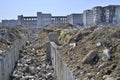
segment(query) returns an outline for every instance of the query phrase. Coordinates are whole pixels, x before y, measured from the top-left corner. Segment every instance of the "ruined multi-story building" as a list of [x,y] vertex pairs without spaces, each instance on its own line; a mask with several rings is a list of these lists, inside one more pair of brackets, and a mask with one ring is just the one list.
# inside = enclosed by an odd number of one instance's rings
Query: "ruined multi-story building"
[[23,15],[19,15],[18,18],[17,22],[18,20],[18,25],[22,25],[33,26],[37,26],[37,17],[33,16],[26,16],[24,17]]
[[93,16],[94,14],[93,18],[93,22],[95,25],[102,24],[117,24],[115,21],[115,17],[119,15],[117,13],[115,16],[115,14],[117,10],[116,8],[119,6],[110,5],[108,6],[102,7],[98,6],[100,7],[95,7],[91,10],[93,10]]
[[18,21],[16,20],[2,20],[2,21],[1,25],[6,26],[14,26],[18,24]]
[[52,16],[51,19],[51,24],[57,24],[64,23],[68,23],[67,20],[67,16]]
[[83,22],[84,26],[88,26],[93,25],[93,11],[91,10],[84,10],[83,15]]
[[18,24],[21,25],[19,24],[30,26],[41,27],[45,26],[49,24],[56,24],[65,23],[69,23],[75,25],[83,25],[83,23],[82,14],[72,14],[68,16],[53,16],[49,13],[50,14],[45,14],[41,12],[37,12],[37,17],[33,16],[28,17],[24,17],[23,15],[18,16]]
[[106,16],[105,15],[106,24],[116,24],[120,25],[120,6],[118,5],[114,6],[116,5],[110,5],[102,8],[105,10],[105,14]]
[[56,24],[65,23],[69,23],[75,25],[83,25],[83,19],[82,14],[71,14],[67,16],[51,16],[53,15],[49,13],[45,14],[47,13],[37,12],[37,16],[26,16],[20,15],[18,16],[18,20],[2,20],[2,25],[7,26],[22,25],[33,27],[43,27],[49,24]]
[[93,14],[93,25],[103,24],[104,21],[105,23],[105,16],[104,11],[105,13],[104,9],[103,11],[101,6],[96,6],[98,7],[94,7],[92,10],[93,12],[92,16]]
[[116,25],[120,25],[120,5],[111,5],[103,7],[99,6],[95,7],[90,10],[85,10],[83,13],[84,17],[83,15],[84,26],[93,25],[109,25],[107,24]]
[[77,25],[83,26],[83,14],[71,14],[67,16],[68,23],[69,23],[76,26]]
[[48,13],[37,12],[37,16],[26,16],[20,15],[18,16],[18,20],[4,20],[2,21],[2,25],[9,26],[20,25],[24,25],[34,27],[43,27],[49,24],[56,24],[65,23],[69,23],[76,26],[77,25],[84,26],[82,25],[86,26],[99,25],[109,25],[107,24],[114,25],[120,25],[120,5],[110,5],[108,6],[101,7],[101,6],[92,7],[94,8],[88,10],[84,10],[83,13],[76,14],[72,14],[65,16],[52,16],[52,14]]

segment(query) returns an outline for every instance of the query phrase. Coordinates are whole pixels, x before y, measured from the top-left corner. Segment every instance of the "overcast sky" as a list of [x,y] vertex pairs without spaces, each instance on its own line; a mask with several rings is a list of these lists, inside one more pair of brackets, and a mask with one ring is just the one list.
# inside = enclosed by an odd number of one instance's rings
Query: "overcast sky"
[[114,5],[120,5],[120,0],[0,0],[0,22],[3,19],[17,19],[17,15],[21,15],[22,14],[26,16],[36,16],[36,12],[51,13],[56,16],[57,15],[65,15],[73,13],[81,13],[84,11],[82,10],[89,9],[90,9],[95,6],[99,6]]

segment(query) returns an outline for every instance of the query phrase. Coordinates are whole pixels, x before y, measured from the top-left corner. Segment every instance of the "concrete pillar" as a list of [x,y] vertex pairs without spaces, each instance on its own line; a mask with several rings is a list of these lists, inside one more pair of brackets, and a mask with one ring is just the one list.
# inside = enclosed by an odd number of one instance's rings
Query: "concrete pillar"
[[56,32],[50,32],[48,36],[49,40],[56,43],[57,44],[58,44],[58,40],[59,34]]
[[61,23],[64,23],[64,18],[61,18]]
[[55,24],[57,24],[57,21],[55,17]]
[[3,69],[3,60],[1,54],[0,57],[0,79],[3,80],[5,80],[3,78],[4,76],[3,73],[4,75],[3,71],[4,67]]
[[18,18],[18,25],[22,25],[23,19],[23,15],[19,15]]
[[47,43],[46,41],[46,61],[50,64],[52,65],[52,61],[51,56],[52,58],[51,53],[51,44],[49,40]]
[[42,27],[42,12],[37,12],[37,27]]

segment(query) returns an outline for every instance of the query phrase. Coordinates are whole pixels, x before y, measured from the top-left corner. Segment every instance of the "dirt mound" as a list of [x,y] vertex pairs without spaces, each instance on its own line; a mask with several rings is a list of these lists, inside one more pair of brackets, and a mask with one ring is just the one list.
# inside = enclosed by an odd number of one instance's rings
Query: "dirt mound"
[[8,27],[1,27],[0,30],[0,47],[1,53],[9,50],[13,44],[15,42],[13,41],[19,40],[23,37],[24,37],[26,33],[23,31],[21,26],[18,26],[14,27],[10,27],[12,28]]
[[[92,79],[99,80],[108,80],[108,78],[114,78],[115,80],[120,79],[120,74],[119,76],[120,70],[120,36],[120,27],[116,26],[118,27],[104,27],[90,28],[86,28],[79,30],[75,36],[70,40],[69,44],[60,49],[60,52],[63,57],[63,58],[67,64],[73,72],[77,79],[80,80],[85,80],[83,79],[92,80]],[[86,56],[88,56],[87,54],[89,53],[90,55],[91,50],[95,50],[97,55],[97,56],[91,55],[95,57],[90,58]],[[92,61],[87,61],[90,63],[86,64],[82,64],[83,58],[85,57],[90,59],[87,59]],[[74,43],[76,45],[72,45],[72,46],[70,45]]]

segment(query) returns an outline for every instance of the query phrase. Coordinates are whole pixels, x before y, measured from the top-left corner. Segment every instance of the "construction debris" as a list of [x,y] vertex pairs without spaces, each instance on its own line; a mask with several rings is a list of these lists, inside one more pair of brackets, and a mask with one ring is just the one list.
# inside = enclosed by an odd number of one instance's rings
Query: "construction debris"
[[[95,61],[99,60],[98,59],[97,51],[91,51],[83,58],[82,62],[83,64],[87,64],[96,63]],[[96,59],[98,60],[95,60]]]
[[17,39],[18,42],[21,38],[25,37],[26,33],[23,31],[24,29],[22,31],[22,27],[21,29],[19,25],[18,27],[14,27],[10,28],[6,27],[1,27],[0,30],[0,50],[3,52],[5,52],[9,50]]
[[[46,61],[46,55],[45,50],[43,45],[45,44],[45,42],[43,43],[43,41],[38,40],[42,38],[44,40],[46,40],[46,35],[38,35],[41,34],[41,30],[40,33],[37,33],[37,32],[31,35],[30,41],[27,41],[26,44],[27,44],[21,52],[20,57],[20,58],[17,62],[15,70],[14,69],[13,73],[11,77],[11,80],[56,80],[56,76],[55,76],[53,67],[49,65]],[[37,35],[34,35],[35,34]],[[34,40],[35,39],[37,40]]]
[[106,61],[104,60],[110,60],[111,58],[110,50],[108,49],[104,49],[103,51],[103,55],[102,60]]
[[[59,51],[61,54],[61,55],[69,68],[71,69],[77,80],[102,80],[106,79],[106,80],[111,78],[112,77],[114,80],[118,80],[120,79],[120,75],[118,75],[120,71],[118,68],[118,67],[120,68],[120,49],[120,27],[118,26],[111,26],[109,27],[105,26],[107,27],[103,26],[105,27],[83,28],[83,29],[81,28],[74,33],[78,33],[77,34],[72,36],[73,37],[69,40],[69,44],[67,44],[60,48]],[[71,49],[70,44],[71,43],[75,43],[76,45],[74,49]],[[89,78],[86,76],[89,73],[94,77],[90,78]],[[103,78],[104,75],[110,75],[111,77],[109,78]],[[112,68],[111,67],[114,63],[116,67]],[[78,70],[77,68],[76,70],[77,66],[81,67]],[[64,42],[64,38],[61,39],[61,40],[63,39]],[[92,66],[91,64],[92,61]],[[91,51],[92,49],[92,53]],[[116,70],[117,68],[117,72]]]
[[[32,37],[26,43],[26,48],[25,46],[23,50],[21,50],[20,58],[17,63],[16,66],[15,70],[14,70],[11,78],[14,80],[56,80],[56,74],[55,76],[53,67],[46,62],[46,55],[45,44],[47,40],[48,42],[48,34],[51,32],[56,32],[60,35],[56,36],[58,37],[58,50],[61,56],[66,64],[70,69],[73,73],[76,79],[77,80],[120,80],[120,27],[118,26],[105,26],[85,28],[77,28],[72,26],[68,24],[61,24],[59,25],[53,25],[47,26],[43,29],[39,29],[38,31],[33,31],[34,35],[29,37]],[[6,51],[11,47],[12,43],[12,39],[4,38],[3,36],[6,31],[2,30],[0,38],[0,52]],[[26,33],[18,28],[14,28],[7,31],[11,33],[8,35],[14,38],[14,37],[18,39],[22,38],[22,36],[26,35],[23,33]],[[40,31],[40,33],[36,32]],[[19,34],[18,36],[16,35]],[[32,36],[37,36],[35,37]]]

